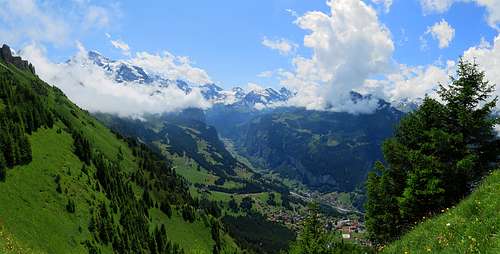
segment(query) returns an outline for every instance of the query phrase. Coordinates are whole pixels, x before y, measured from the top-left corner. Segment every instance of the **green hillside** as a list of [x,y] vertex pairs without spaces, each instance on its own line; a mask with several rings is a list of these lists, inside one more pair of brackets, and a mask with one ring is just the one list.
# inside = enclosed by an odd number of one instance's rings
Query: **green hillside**
[[[176,173],[188,180],[191,195],[202,203],[209,202],[215,202],[224,226],[242,248],[260,253],[277,253],[281,250],[286,248],[289,242],[294,239],[295,234],[291,229],[291,220],[287,221],[288,228],[278,223],[272,223],[266,220],[277,214],[286,213],[292,217],[304,212],[304,204],[291,199],[288,189],[281,181],[270,179],[259,174],[228,151],[220,139],[216,130],[204,122],[204,112],[196,109],[189,109],[178,113],[172,113],[160,115],[148,115],[142,120],[123,118],[114,115],[99,113],[93,114],[103,123],[113,130],[125,136],[137,137],[151,148],[170,160]],[[268,232],[282,232],[279,234],[273,234]],[[246,209],[245,203],[250,205]],[[246,225],[242,226],[243,221]]]
[[[350,192],[362,185],[374,162],[382,158],[380,148],[381,142],[393,134],[393,128],[399,120],[403,114],[386,104],[381,105],[380,109],[372,114],[352,114],[340,112],[320,111],[314,111],[298,108],[280,108],[273,111],[263,111],[252,114],[241,112],[237,108],[232,111],[228,109],[222,110],[218,107],[208,110],[207,117],[208,123],[216,127],[224,137],[232,141],[236,149],[241,155],[246,156],[255,167],[276,173],[282,178],[298,181],[311,189],[326,192],[338,191],[343,192]],[[240,121],[228,123],[229,119],[236,119]]]
[[80,109],[65,97],[61,91],[44,83],[28,70],[20,70],[8,63],[0,61],[0,253],[211,253],[215,249],[219,251],[237,251],[237,247],[223,230],[218,219],[191,197],[186,181],[174,173],[170,161],[161,158],[133,139],[126,139],[106,128],[86,112]]
[[498,170],[487,177],[479,188],[455,207],[445,211],[445,213],[421,223],[399,240],[386,247],[382,253],[490,253],[500,253],[500,171]]

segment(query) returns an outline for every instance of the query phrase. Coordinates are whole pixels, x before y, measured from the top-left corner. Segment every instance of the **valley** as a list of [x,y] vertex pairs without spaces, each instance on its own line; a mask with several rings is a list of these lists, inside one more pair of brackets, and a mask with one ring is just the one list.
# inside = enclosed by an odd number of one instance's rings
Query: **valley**
[[[446,1],[334,0],[324,2],[306,1],[118,1],[0,0],[0,36],[5,43],[0,49],[0,254],[271,254],[500,253],[500,49],[500,10],[495,0]],[[413,11],[420,5],[421,13]]]

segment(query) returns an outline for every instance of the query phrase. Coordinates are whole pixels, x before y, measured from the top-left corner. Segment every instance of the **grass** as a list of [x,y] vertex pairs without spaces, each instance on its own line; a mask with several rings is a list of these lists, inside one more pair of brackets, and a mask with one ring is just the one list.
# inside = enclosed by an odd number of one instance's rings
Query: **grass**
[[213,185],[218,178],[218,177],[209,172],[201,166],[199,171],[197,168],[197,163],[193,160],[189,159],[189,158],[172,155],[170,157],[172,161],[176,171],[176,173],[186,178],[189,182],[194,183]]
[[39,251],[35,251],[32,249],[27,247],[22,244],[9,232],[1,225],[0,226],[0,253],[11,254],[41,254],[44,253]]
[[[62,122],[57,122],[51,130],[42,128],[29,136],[33,160],[29,164],[8,169],[5,183],[0,181],[0,233],[0,253],[89,253],[83,242],[93,238],[88,229],[91,208],[95,208],[98,203],[109,203],[105,195],[96,189],[95,169],[93,166],[87,167],[88,175],[82,172],[82,163],[73,151],[73,139]],[[122,151],[123,159],[120,163],[120,169],[131,173],[139,168],[135,157],[125,141],[119,139],[107,128],[86,112],[78,108],[66,98],[59,96],[54,90],[47,90],[47,105],[56,115],[60,115],[71,122],[71,126],[82,133],[90,142],[95,150],[102,152],[109,159],[117,158],[118,150]],[[210,228],[201,219],[193,223],[185,222],[177,213],[169,220],[159,209],[152,209],[153,221],[149,224],[152,228],[156,225],[166,224],[168,237],[182,246],[186,253],[211,253],[213,245]],[[9,68],[15,74],[18,82],[28,86],[34,77],[30,74],[1,64],[0,68]],[[75,213],[69,213],[66,208],[69,199],[75,202],[76,208]],[[110,244],[106,246],[99,246],[100,253],[104,254],[113,252]],[[132,184],[133,189],[139,197],[143,190],[138,185]],[[61,191],[57,191],[56,176],[60,178]],[[193,175],[195,171],[189,171],[192,179],[200,176]],[[5,106],[0,102],[0,111]]]
[[[90,234],[87,229],[89,214],[87,201],[89,197],[87,187],[74,179],[80,176],[75,171],[80,171],[82,164],[78,158],[72,153],[72,140],[70,135],[64,132],[60,134],[56,133],[55,129],[41,129],[30,137],[33,153],[33,162],[28,165],[14,168],[8,171],[6,182],[0,183],[0,220],[4,227],[5,232],[10,232],[23,245],[49,253],[67,253],[67,250],[72,250],[72,253],[85,253],[88,251],[79,243],[83,240],[88,238]],[[77,208],[74,214],[67,213],[65,207],[68,195],[75,199]],[[56,175],[61,175],[61,183],[63,191],[68,191],[67,195],[56,192],[56,185],[54,179]],[[72,176],[68,176],[68,172],[72,172]]]
[[205,222],[201,218],[197,218],[195,222],[191,223],[185,222],[179,213],[181,211],[174,211],[171,219],[167,217],[157,209],[151,209],[150,213],[152,216],[154,224],[165,224],[167,231],[167,235],[169,239],[178,244],[188,253],[199,254],[207,254],[212,253],[212,249],[215,243],[211,237],[210,229]]
[[399,240],[390,245],[384,249],[383,253],[409,253],[407,254],[419,253],[500,253],[500,170],[497,170],[487,177],[478,189],[455,207],[438,216],[423,222]]

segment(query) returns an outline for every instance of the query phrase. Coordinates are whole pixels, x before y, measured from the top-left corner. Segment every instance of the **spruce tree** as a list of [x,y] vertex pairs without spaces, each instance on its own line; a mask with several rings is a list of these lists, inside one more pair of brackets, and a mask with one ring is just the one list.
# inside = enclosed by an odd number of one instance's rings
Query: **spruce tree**
[[6,164],[5,159],[2,152],[0,150],[0,182],[4,182],[6,178]]
[[489,170],[498,165],[499,141],[495,134],[493,127],[499,121],[492,114],[498,98],[490,98],[494,88],[486,81],[484,72],[480,71],[478,65],[460,59],[456,77],[452,77],[449,85],[441,85],[438,94],[442,102],[426,97],[419,109],[403,118],[396,129],[394,137],[386,141],[382,146],[386,165],[377,162],[374,172],[370,173],[367,182],[366,222],[370,238],[375,244],[382,244],[397,238],[416,223],[440,210],[455,204],[471,191],[476,182]]

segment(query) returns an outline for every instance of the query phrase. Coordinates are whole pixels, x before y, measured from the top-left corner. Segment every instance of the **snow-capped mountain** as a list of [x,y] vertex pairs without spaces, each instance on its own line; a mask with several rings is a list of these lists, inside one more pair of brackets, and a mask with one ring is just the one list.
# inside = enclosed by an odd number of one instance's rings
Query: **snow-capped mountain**
[[145,85],[156,84],[160,87],[167,87],[174,85],[186,93],[192,92],[191,86],[186,82],[182,80],[171,80],[158,75],[148,73],[142,67],[134,65],[126,61],[120,61],[112,60],[106,57],[95,51],[88,51],[88,59],[101,68],[106,71],[106,73],[113,77],[116,82],[121,83],[128,82],[140,84]]
[[[196,84],[181,80],[173,80],[158,74],[148,72],[145,68],[135,65],[128,61],[124,60],[112,60],[95,51],[89,51],[87,57],[92,63],[101,68],[119,84],[132,84],[157,86],[157,89],[151,95],[162,93],[162,88],[175,87],[183,91],[186,95],[195,92],[199,92],[203,98],[213,104],[219,104],[260,109],[269,107],[285,105],[288,100],[296,94],[284,87],[278,90],[271,88],[265,88],[256,86],[246,90],[240,87],[236,87],[226,90],[214,83],[200,84]],[[409,112],[415,110],[422,103],[421,99],[405,99],[400,100],[389,103],[381,99],[378,107],[391,106],[398,110],[405,112]],[[353,91],[350,95],[352,101],[357,102],[363,100],[371,100],[373,95],[362,95]]]
[[[265,107],[280,102],[286,102],[294,93],[283,87],[278,91],[272,88],[254,88],[247,91],[240,87],[235,87],[229,90],[225,90],[219,86],[213,83],[203,84],[195,84],[180,80],[171,80],[162,76],[150,73],[140,66],[134,65],[129,62],[112,60],[95,51],[88,51],[88,59],[101,68],[118,83],[128,83],[144,85],[156,85],[160,88],[174,85],[183,91],[187,94],[193,92],[193,89],[197,88],[203,97],[207,100],[215,104],[238,105],[252,107]],[[160,89],[154,93],[162,93]]]
[[243,97],[237,104],[247,106],[259,107],[263,107],[274,104],[279,103],[284,103],[292,96],[292,92],[285,88],[281,88],[279,92],[272,88],[254,88],[246,93]]
[[408,98],[404,98],[396,101],[392,101],[391,104],[397,109],[403,112],[407,113],[413,111],[414,111],[423,103],[423,99],[421,98],[413,98],[415,99]]

